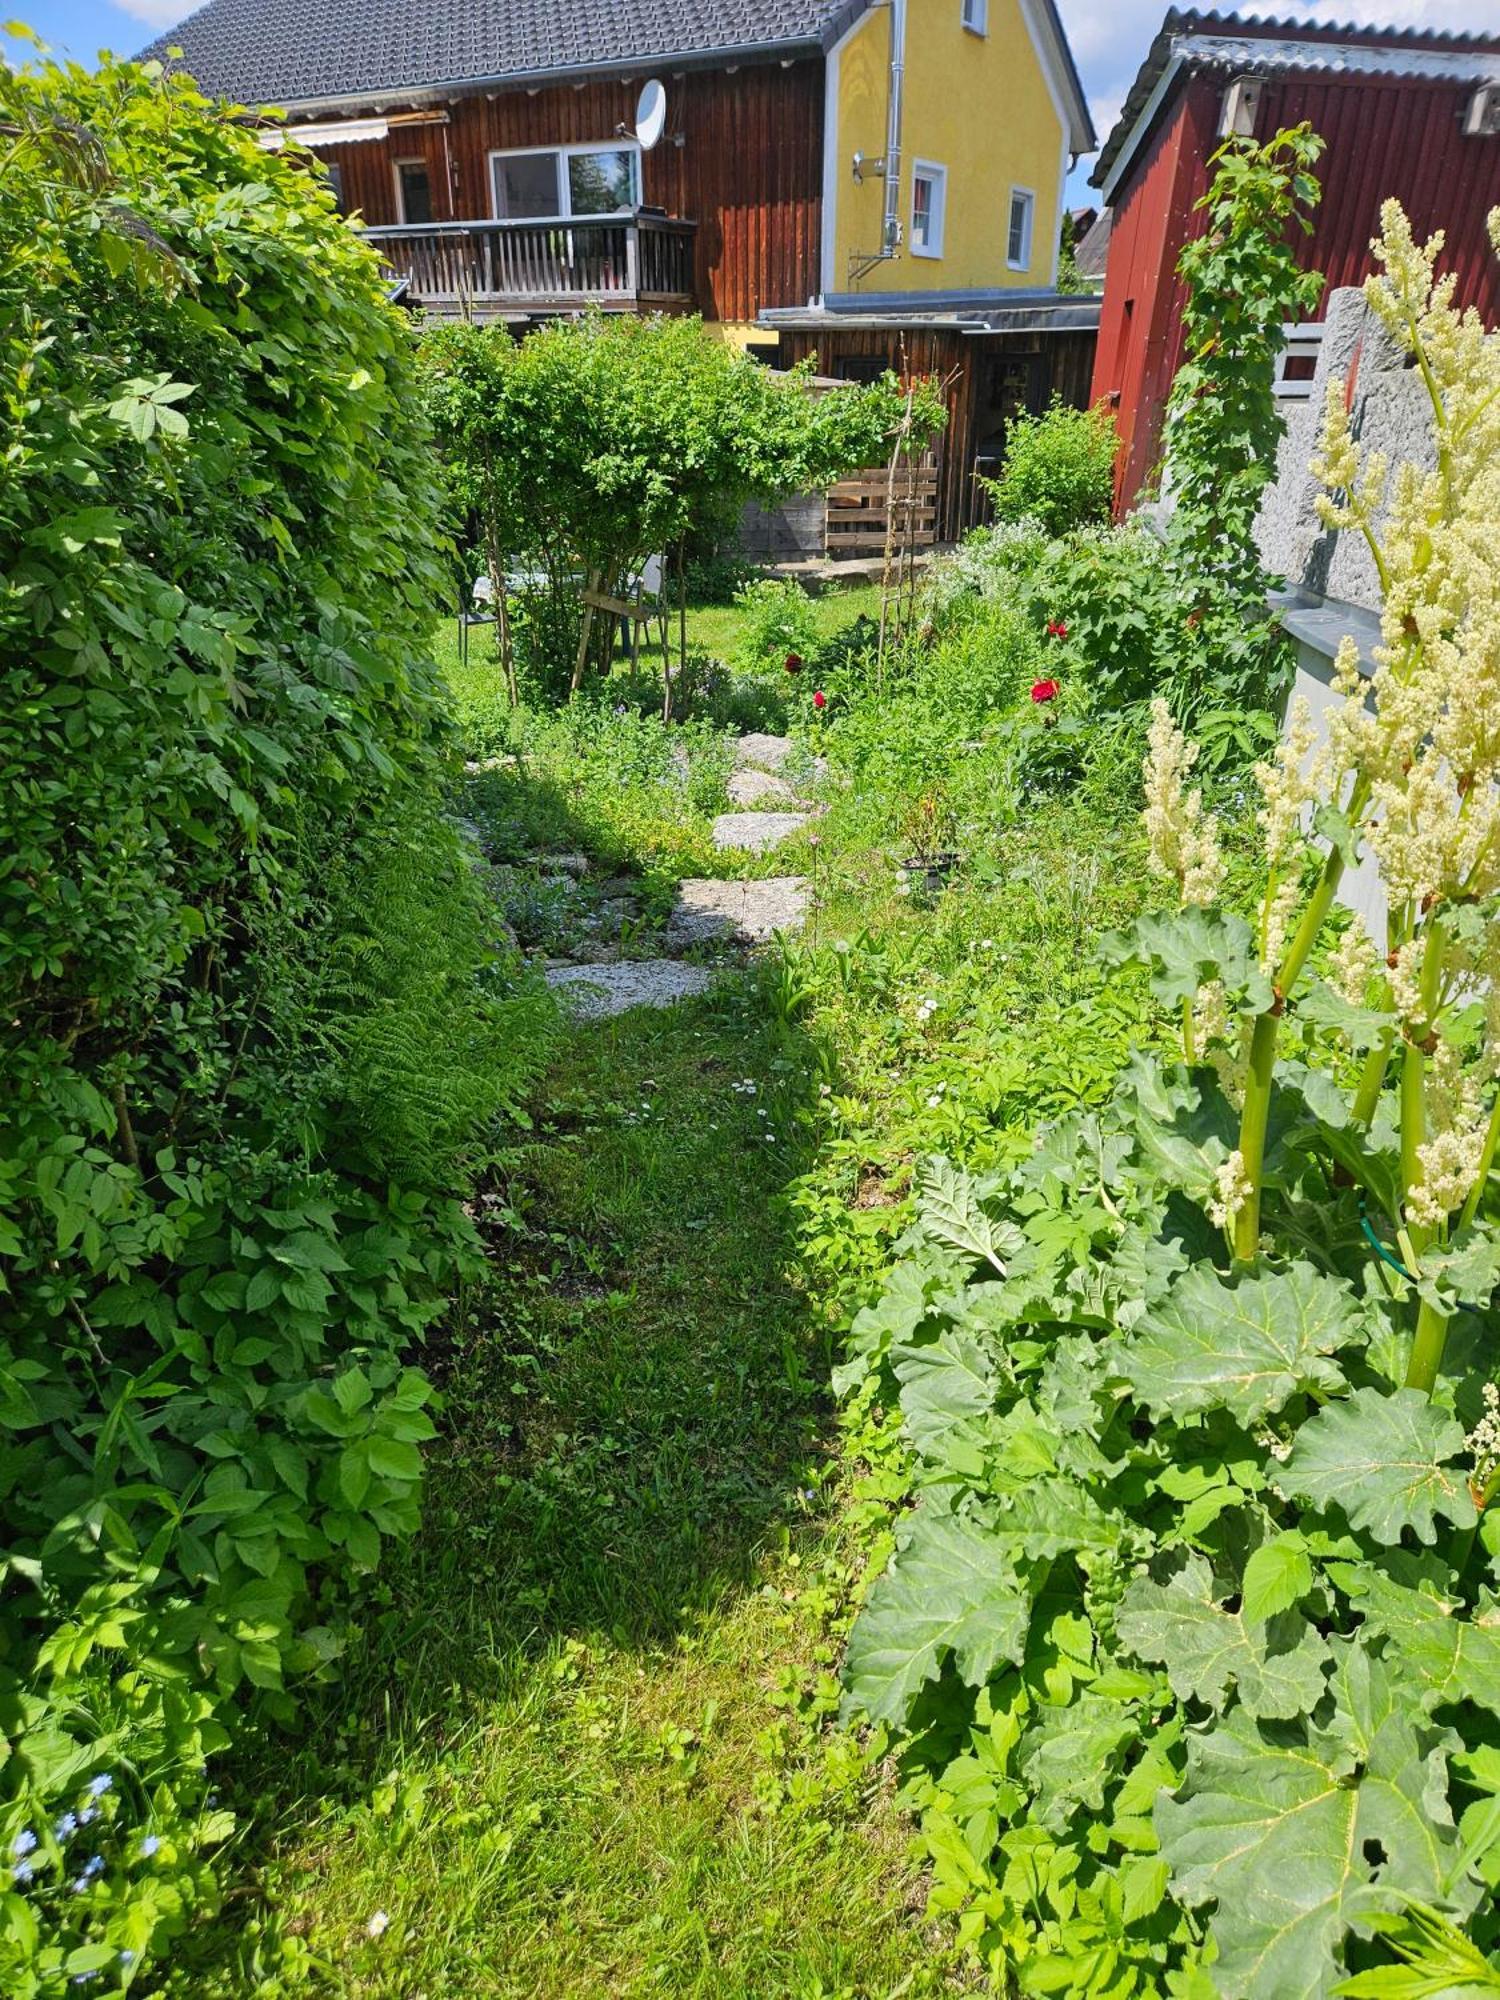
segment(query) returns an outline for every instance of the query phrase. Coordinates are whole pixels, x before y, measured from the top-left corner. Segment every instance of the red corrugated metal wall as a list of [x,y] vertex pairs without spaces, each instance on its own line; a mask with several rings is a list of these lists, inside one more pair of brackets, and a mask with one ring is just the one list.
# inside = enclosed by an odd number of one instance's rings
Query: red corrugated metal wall
[[[1465,138],[1459,122],[1471,92],[1457,85],[1388,78],[1342,79],[1309,74],[1266,80],[1256,122],[1260,138],[1307,119],[1328,143],[1318,170],[1324,190],[1313,236],[1296,240],[1299,262],[1324,273],[1331,289],[1361,283],[1373,267],[1368,248],[1383,200],[1393,195],[1402,202],[1420,239],[1442,228],[1448,241],[1442,265],[1458,275],[1458,303],[1475,306],[1492,326],[1500,322],[1500,265],[1489,245],[1484,218],[1500,201],[1500,137]],[[1181,356],[1181,287],[1174,274],[1181,248],[1200,224],[1193,208],[1207,188],[1223,79],[1200,75],[1178,92],[1169,114],[1134,170],[1127,193],[1117,196],[1092,394],[1114,401],[1124,444],[1116,477],[1119,503],[1126,506],[1137,496],[1156,462],[1166,393]]]
[[[668,132],[684,134],[681,148],[670,137],[643,158],[644,201],[699,224],[695,242],[695,303],[710,319],[751,320],[762,307],[803,304],[819,290],[824,82],[824,64],[817,60],[682,75],[668,79]],[[492,150],[611,140],[618,126],[632,121],[639,83],[593,83],[583,86],[460,97],[448,106],[449,124],[394,128],[388,140],[320,149],[320,157],[340,166],[346,207],[375,225],[397,221],[392,162],[400,157],[427,161],[436,219],[480,219],[492,213],[487,156]]]

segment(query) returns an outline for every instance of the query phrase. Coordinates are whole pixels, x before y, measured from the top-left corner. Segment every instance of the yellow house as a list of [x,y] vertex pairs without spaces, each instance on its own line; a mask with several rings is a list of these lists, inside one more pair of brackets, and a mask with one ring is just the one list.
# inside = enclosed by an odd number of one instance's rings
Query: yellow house
[[819,292],[800,306],[768,305],[756,317],[780,365],[812,360],[823,375],[864,381],[889,368],[904,376],[929,375],[943,385],[949,420],[938,450],[934,527],[939,540],[951,540],[984,516],[986,480],[1003,462],[1010,425],[1057,397],[1075,405],[1087,404],[1099,316],[1099,297],[1056,290],[1065,181],[1074,161],[1097,144],[1082,88],[1052,0],[857,0],[825,51]]
[[1055,284],[1064,184],[1071,162],[1096,144],[1081,88],[1052,0],[887,0],[861,13],[827,53],[821,267],[825,303],[890,294],[986,298],[1005,291],[1050,288]]

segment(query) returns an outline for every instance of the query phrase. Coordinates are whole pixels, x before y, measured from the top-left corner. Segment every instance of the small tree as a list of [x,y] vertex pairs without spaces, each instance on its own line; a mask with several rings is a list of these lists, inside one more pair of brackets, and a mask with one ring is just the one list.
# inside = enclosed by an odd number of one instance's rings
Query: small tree
[[[555,606],[568,606],[578,627],[581,574],[595,595],[619,592],[654,552],[680,552],[689,530],[729,527],[748,498],[766,501],[825,484],[854,467],[882,460],[905,417],[905,397],[892,376],[874,385],[813,394],[804,373],[775,374],[727,347],[696,318],[594,317],[545,327],[517,345],[503,327],[452,326],[428,334],[420,352],[432,418],[461,503],[477,516],[487,561],[498,583],[518,560],[544,569]],[[943,421],[937,396],[921,388],[918,445]]]

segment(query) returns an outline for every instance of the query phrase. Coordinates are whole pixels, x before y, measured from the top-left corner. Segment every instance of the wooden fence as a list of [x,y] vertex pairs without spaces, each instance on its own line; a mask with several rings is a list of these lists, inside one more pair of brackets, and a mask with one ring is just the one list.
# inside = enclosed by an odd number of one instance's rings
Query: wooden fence
[[937,539],[938,475],[937,454],[930,452],[898,462],[893,474],[889,466],[866,468],[831,487],[826,496],[825,545],[829,557],[883,554],[889,535],[895,552],[931,548]]

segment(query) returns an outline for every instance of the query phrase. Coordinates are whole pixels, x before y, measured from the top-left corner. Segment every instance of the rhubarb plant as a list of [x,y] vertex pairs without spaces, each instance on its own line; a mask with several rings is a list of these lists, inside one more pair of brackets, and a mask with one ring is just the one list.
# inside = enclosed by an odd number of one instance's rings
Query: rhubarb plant
[[[1055,1124],[1014,1172],[976,1180],[949,1161],[929,1162],[885,1293],[855,1320],[838,1386],[872,1427],[899,1410],[915,1502],[892,1515],[889,1565],[871,1584],[844,1662],[847,1712],[888,1732],[933,1860],[933,1891],[1003,1991],[1263,2000],[1495,1990],[1500,1838],[1500,1439],[1490,1299],[1500,1278],[1500,1212],[1492,1172],[1500,1114],[1500,489],[1500,351],[1435,270],[1441,240],[1419,246],[1396,204],[1385,207],[1369,303],[1407,353],[1432,405],[1433,463],[1388,468],[1360,451],[1334,383],[1316,461],[1328,523],[1367,538],[1383,593],[1382,640],[1369,675],[1346,642],[1325,741],[1295,707],[1281,747],[1256,773],[1264,867],[1254,898],[1228,901],[1220,833],[1192,781],[1194,752],[1159,708],[1146,764],[1147,828],[1155,865],[1178,902],[1105,947],[1142,965],[1180,1040],[1180,1059],[1136,1054],[1104,1109]],[[1378,872],[1390,914],[1379,944],[1335,906],[1343,872],[1368,860]]]

